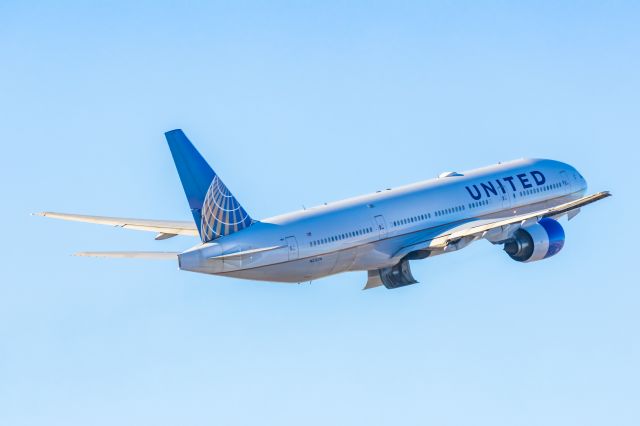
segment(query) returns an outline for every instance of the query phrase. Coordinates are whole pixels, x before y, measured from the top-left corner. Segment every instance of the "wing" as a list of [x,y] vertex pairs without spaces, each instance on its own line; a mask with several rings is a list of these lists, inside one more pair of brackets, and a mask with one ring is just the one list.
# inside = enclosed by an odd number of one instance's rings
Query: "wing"
[[199,236],[198,231],[193,221],[172,221],[143,219],[123,218],[100,216],[96,216],[49,212],[41,212],[34,215],[72,221],[91,223],[115,226],[129,229],[156,232],[158,233],[156,240],[164,239],[179,235]]
[[558,218],[566,214],[571,218],[575,216],[582,207],[610,196],[610,192],[604,191],[550,208],[497,220],[489,221],[473,221],[448,230],[443,234],[430,240],[404,247],[394,254],[392,258],[402,258],[407,254],[417,250],[442,251],[453,251],[464,247],[473,241],[484,238],[492,242],[497,243],[504,241],[517,229],[530,223],[535,223],[544,217]]

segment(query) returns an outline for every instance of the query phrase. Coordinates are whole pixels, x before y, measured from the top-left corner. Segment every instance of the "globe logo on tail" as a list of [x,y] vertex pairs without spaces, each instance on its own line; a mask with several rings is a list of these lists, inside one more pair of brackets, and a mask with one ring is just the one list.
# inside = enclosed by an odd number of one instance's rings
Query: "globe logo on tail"
[[201,237],[203,242],[207,242],[223,236],[228,235],[248,227],[253,223],[252,219],[242,207],[216,174],[211,182],[204,201],[201,214]]

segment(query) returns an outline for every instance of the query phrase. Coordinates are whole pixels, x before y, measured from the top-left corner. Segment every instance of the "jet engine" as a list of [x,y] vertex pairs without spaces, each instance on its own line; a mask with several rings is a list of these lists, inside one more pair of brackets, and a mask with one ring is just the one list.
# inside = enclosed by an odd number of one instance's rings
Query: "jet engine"
[[393,289],[404,286],[419,283],[413,276],[411,272],[408,258],[406,256],[397,264],[391,267],[383,268],[378,270],[379,275],[382,282],[387,289]]
[[563,248],[565,239],[565,234],[561,225],[555,220],[548,218],[543,218],[538,223],[518,229],[509,240],[504,243],[504,251],[513,259],[520,262],[532,262],[548,258],[556,254]]

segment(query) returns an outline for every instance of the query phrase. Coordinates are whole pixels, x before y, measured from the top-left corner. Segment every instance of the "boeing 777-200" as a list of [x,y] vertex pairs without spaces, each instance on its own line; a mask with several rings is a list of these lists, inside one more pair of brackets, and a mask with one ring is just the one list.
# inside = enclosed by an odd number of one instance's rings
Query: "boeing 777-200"
[[263,281],[299,283],[347,271],[367,271],[366,289],[383,285],[389,289],[416,283],[410,269],[410,262],[459,250],[480,238],[501,246],[508,255],[517,262],[533,262],[554,256],[564,247],[565,233],[558,219],[566,215],[569,220],[577,215],[582,207],[609,196],[609,191],[586,195],[587,183],[576,169],[563,162],[541,159],[522,159],[463,172],[446,172],[433,179],[260,220],[251,217],[195,148],[180,129],[165,133],[194,220],[190,222],[136,219],[44,212],[38,215],[61,219],[110,225],[131,229],[155,232],[157,241],[179,235],[199,237],[202,242],[183,252],[81,252],[76,255],[87,256],[178,260],[179,269],[208,274]]

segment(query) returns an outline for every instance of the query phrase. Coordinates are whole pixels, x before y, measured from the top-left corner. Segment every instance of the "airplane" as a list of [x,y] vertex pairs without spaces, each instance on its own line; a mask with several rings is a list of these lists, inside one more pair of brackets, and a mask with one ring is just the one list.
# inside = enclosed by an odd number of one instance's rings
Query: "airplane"
[[556,255],[564,246],[565,234],[559,219],[565,215],[569,221],[585,206],[612,195],[607,191],[586,195],[587,181],[574,167],[562,162],[544,159],[520,159],[462,172],[442,172],[437,178],[258,220],[251,217],[180,129],[165,132],[166,138],[193,217],[193,221],[150,220],[45,212],[36,215],[66,220],[102,224],[157,233],[156,241],[182,235],[201,238],[199,243],[183,252],[79,252],[77,256],[177,260],[180,270],[252,280],[289,283],[301,283],[348,271],[367,272],[364,290],[382,286],[393,289],[417,283],[410,269],[410,262],[457,251],[478,240],[486,240],[501,247],[512,260],[525,263],[539,261]]

